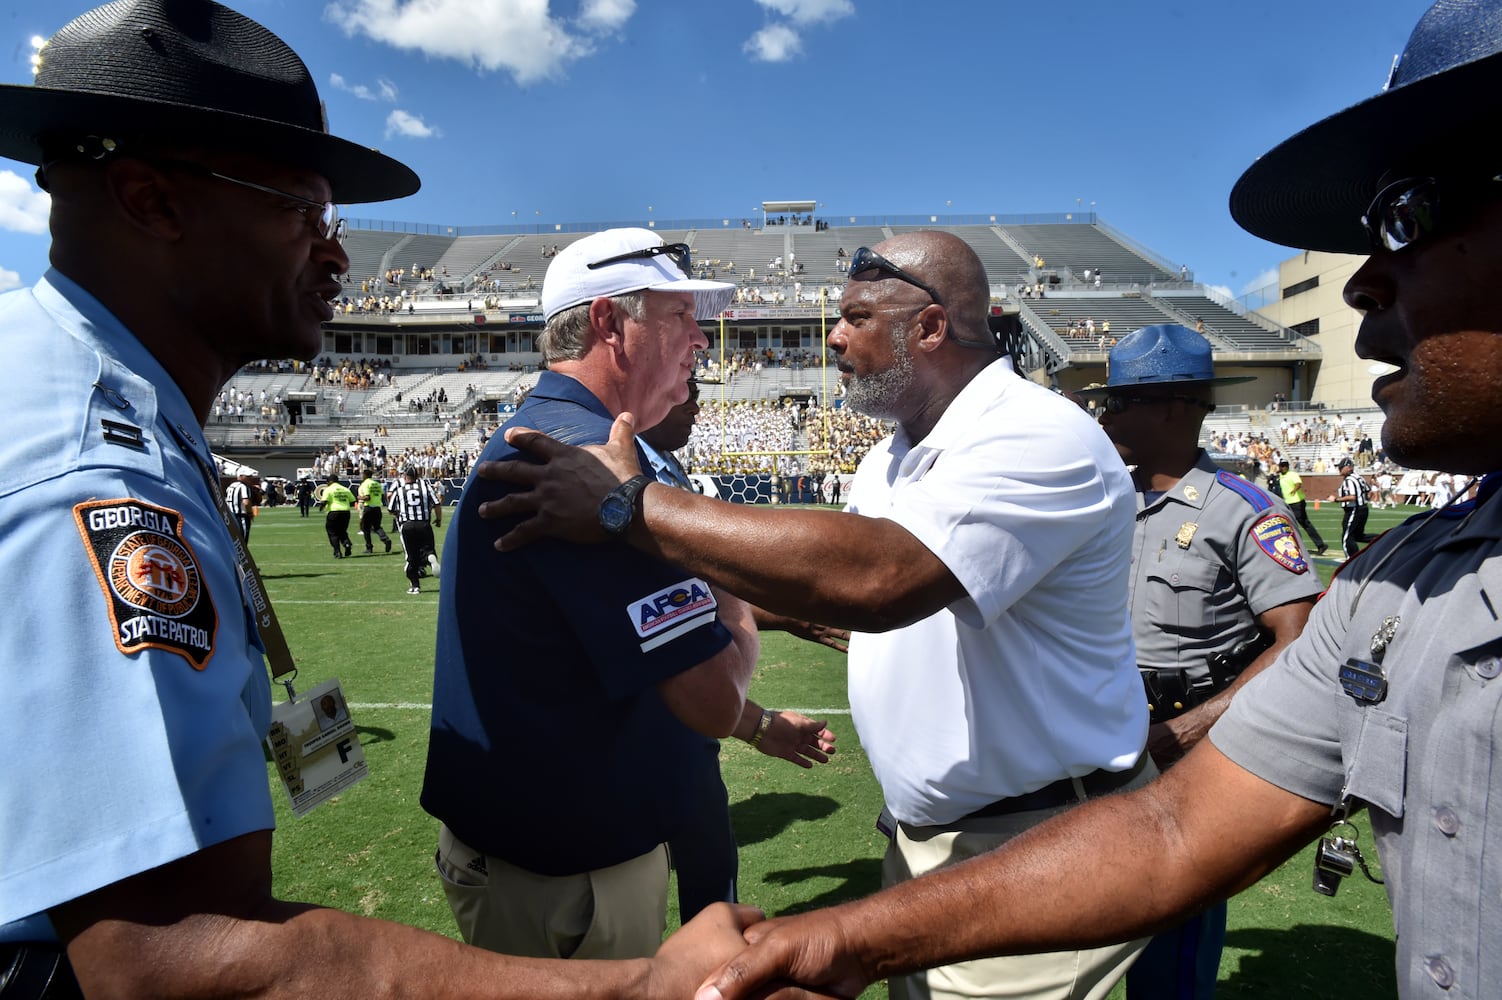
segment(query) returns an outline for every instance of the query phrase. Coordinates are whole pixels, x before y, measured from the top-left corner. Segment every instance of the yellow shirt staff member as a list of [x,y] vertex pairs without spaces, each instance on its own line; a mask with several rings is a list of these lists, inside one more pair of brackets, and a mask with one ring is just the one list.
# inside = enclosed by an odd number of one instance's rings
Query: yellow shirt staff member
[[1315,555],[1323,555],[1328,551],[1328,547],[1318,532],[1309,521],[1306,508],[1306,496],[1301,476],[1292,470],[1288,461],[1284,460],[1279,462],[1279,473],[1280,489],[1282,496],[1294,515],[1295,519],[1315,546]]
[[319,505],[327,510],[325,523],[326,533],[336,559],[351,556],[352,544],[348,531],[351,510],[356,499],[353,493],[339,481],[336,475],[330,475],[325,485],[319,491]]

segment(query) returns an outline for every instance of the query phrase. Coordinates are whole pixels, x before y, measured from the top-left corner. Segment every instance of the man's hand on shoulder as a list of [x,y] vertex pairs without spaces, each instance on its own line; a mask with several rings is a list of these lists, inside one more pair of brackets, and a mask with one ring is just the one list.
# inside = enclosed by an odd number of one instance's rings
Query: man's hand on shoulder
[[515,549],[539,537],[555,537],[581,543],[597,543],[607,538],[599,523],[599,504],[610,491],[641,472],[636,452],[634,418],[627,412],[616,417],[607,445],[579,447],[564,444],[534,429],[515,427],[506,430],[506,441],[536,461],[522,459],[478,462],[474,471],[477,478],[511,485],[516,490],[499,499],[479,504],[478,513],[484,519],[523,517],[522,521],[498,539],[495,547],[503,552]]

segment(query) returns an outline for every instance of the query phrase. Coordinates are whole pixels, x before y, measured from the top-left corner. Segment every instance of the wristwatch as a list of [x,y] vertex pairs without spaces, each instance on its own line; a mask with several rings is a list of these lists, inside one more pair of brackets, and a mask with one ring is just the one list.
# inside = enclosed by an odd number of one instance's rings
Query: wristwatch
[[638,475],[615,487],[601,502],[598,509],[598,520],[603,530],[612,537],[622,537],[628,529],[634,516],[637,499],[646,486],[653,482],[654,478],[644,475]]

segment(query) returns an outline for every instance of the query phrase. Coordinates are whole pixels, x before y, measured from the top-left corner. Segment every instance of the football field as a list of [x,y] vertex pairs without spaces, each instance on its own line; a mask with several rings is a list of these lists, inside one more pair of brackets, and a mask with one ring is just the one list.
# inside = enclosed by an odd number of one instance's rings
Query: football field
[[[336,561],[325,538],[321,511],[301,519],[295,506],[260,510],[250,540],[299,667],[299,692],[335,676],[342,682],[369,767],[369,777],[301,819],[294,819],[274,768],[267,766],[278,814],[274,861],[277,896],[325,904],[458,936],[432,865],[437,825],[418,805],[427,742],[438,583],[425,578],[421,595],[407,595],[399,541],[390,555],[364,555],[363,541],[352,527],[355,556]],[[809,909],[864,895],[878,888],[884,839],[873,826],[881,798],[850,721],[842,654],[777,633],[766,633],[751,695],[769,708],[794,708],[825,720],[838,735],[838,754],[826,765],[804,770],[731,740],[723,744],[722,765],[740,849],[742,899],[773,915]],[[1323,997],[1336,988],[1353,997],[1394,997],[1391,918],[1384,891],[1356,874],[1330,899],[1311,891],[1312,847],[1232,901],[1218,996],[1224,998]],[[1310,513],[1334,555],[1338,554],[1339,510],[1327,504]],[[1383,531],[1417,509],[1373,510],[1368,531]],[[519,822],[546,814],[547,802],[515,802]],[[1376,864],[1365,817],[1361,816],[1361,845]],[[589,734],[562,729],[557,740],[589,740]],[[1315,563],[1327,581],[1337,563],[1323,558]],[[669,927],[677,925],[675,896],[670,892]],[[864,996],[886,997],[880,983]]]

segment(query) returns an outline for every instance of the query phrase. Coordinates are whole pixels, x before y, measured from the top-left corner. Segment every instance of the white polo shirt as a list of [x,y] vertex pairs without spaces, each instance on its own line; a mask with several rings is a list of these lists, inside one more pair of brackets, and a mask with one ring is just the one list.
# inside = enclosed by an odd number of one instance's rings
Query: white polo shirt
[[1129,560],[1135,505],[1129,473],[1103,431],[1074,402],[1016,375],[1005,358],[982,371],[964,388],[926,438],[914,446],[899,430],[862,460],[851,489],[849,510],[896,521],[923,542],[964,585],[968,596],[922,621],[884,634],[857,633],[849,646],[849,691],[854,721],[893,816],[912,825],[946,824],[991,802],[1031,791],[1061,778],[1133,767],[1144,746],[1148,720],[1128,619]]

